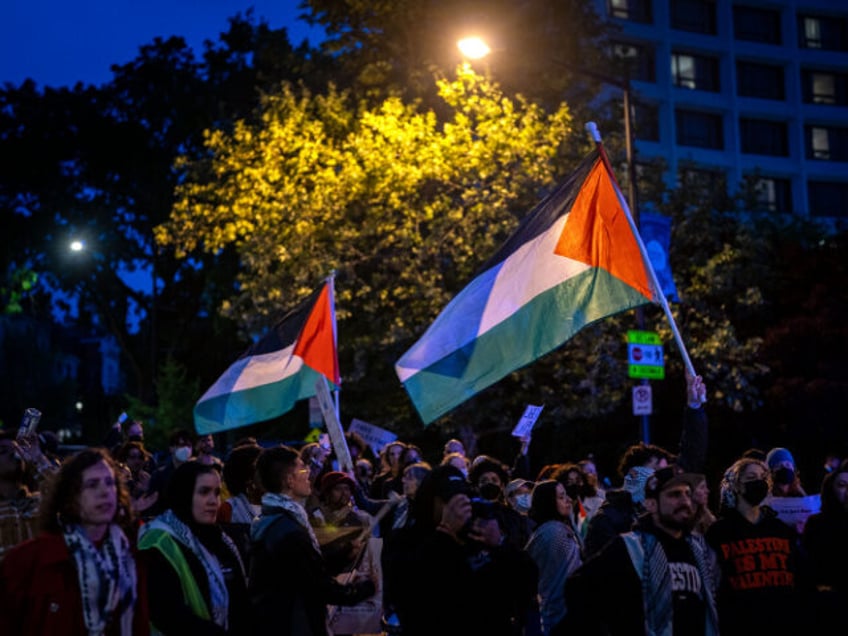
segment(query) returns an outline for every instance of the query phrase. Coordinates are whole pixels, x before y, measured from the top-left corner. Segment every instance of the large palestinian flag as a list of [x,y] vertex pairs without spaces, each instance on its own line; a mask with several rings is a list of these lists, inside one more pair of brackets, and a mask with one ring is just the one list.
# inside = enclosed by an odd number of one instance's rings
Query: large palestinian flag
[[619,199],[620,193],[599,150],[594,150],[565,182],[534,208],[478,275],[448,304],[420,339],[395,363],[396,372],[426,425],[505,376],[555,349],[595,320],[657,300],[639,245]]

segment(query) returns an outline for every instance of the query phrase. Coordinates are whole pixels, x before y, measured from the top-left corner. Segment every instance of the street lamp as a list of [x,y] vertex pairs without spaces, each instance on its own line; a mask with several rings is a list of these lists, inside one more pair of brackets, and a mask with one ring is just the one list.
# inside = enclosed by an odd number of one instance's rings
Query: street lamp
[[[616,78],[570,64],[571,63],[551,58],[551,62],[568,70],[597,80],[620,89],[622,93],[624,116],[625,140],[625,147],[628,181],[628,201],[634,221],[638,228],[639,222],[638,208],[637,206],[636,175],[632,137],[631,89],[629,77]],[[457,46],[462,54],[466,57],[473,60],[480,59],[490,54],[492,50],[480,36],[469,36],[458,41]]]

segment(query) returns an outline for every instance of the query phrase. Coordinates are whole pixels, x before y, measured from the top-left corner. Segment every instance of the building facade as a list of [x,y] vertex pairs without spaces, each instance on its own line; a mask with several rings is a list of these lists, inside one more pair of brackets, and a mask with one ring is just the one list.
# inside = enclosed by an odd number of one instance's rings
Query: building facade
[[838,0],[599,0],[599,9],[622,30],[615,37],[614,52],[629,61],[636,156],[636,162],[660,158],[667,164],[664,180],[672,188],[692,178],[724,180],[732,190],[749,177],[755,181],[759,209],[845,223],[848,218],[848,1]]

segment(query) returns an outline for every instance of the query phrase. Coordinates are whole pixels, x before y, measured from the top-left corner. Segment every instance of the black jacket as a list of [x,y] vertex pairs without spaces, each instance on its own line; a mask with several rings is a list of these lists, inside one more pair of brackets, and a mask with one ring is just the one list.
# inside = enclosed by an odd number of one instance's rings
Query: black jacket
[[258,636],[288,634],[300,636],[326,636],[327,605],[354,605],[374,595],[375,587],[372,581],[343,585],[331,576],[321,554],[313,545],[308,532],[289,512],[280,508],[263,508],[262,517],[256,524],[252,534],[249,591]]

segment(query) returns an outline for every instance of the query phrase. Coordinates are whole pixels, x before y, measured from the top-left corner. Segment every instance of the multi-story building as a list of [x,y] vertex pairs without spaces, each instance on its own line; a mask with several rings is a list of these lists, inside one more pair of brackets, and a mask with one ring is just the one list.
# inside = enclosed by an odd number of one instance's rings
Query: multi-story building
[[632,60],[630,84],[633,99],[636,161],[657,158],[666,160],[665,182],[673,187],[696,175],[700,180],[721,176],[732,189],[749,176],[757,179],[757,196],[762,209],[825,219],[848,220],[848,0],[598,0],[609,18],[621,27],[614,50]]

